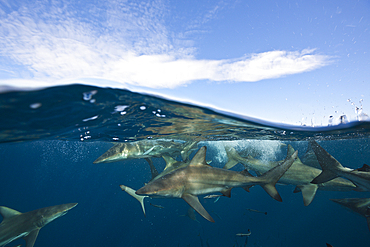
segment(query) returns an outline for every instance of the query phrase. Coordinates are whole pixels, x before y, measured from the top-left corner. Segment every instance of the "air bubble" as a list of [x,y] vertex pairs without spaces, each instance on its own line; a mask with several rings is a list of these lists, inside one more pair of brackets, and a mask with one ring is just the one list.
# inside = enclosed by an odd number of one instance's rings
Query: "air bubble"
[[[89,101],[91,100],[93,95],[95,95],[98,91],[96,90],[95,90],[88,92],[84,92],[83,94],[83,98],[85,101]],[[93,103],[92,101],[91,103]]]
[[42,104],[40,103],[34,103],[29,106],[31,109],[36,109],[42,106]]

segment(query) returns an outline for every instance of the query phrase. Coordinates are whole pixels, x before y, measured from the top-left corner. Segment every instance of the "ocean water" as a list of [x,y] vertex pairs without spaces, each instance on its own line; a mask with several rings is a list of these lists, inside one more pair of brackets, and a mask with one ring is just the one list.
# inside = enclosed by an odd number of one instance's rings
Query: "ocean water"
[[[67,203],[78,202],[77,206],[61,217],[42,228],[34,246],[212,246],[245,246],[245,237],[237,237],[235,234],[251,232],[246,246],[326,246],[327,242],[334,246],[370,246],[370,234],[365,217],[356,214],[329,200],[335,198],[369,198],[370,192],[344,191],[328,191],[318,190],[312,204],[304,207],[301,193],[293,193],[294,185],[276,185],[284,202],[276,202],[258,185],[247,192],[240,188],[233,188],[231,198],[223,197],[218,200],[198,197],[204,208],[215,218],[215,223],[209,222],[196,213],[197,222],[185,216],[190,206],[181,199],[145,198],[146,218],[137,200],[121,190],[119,185],[123,184],[137,190],[151,179],[150,168],[144,159],[123,160],[118,162],[93,164],[95,160],[116,143],[163,139],[182,141],[199,140],[197,147],[207,146],[207,160],[211,160],[214,167],[223,167],[228,159],[223,145],[230,145],[241,151],[249,151],[259,159],[266,161],[277,161],[285,158],[288,144],[298,151],[298,156],[302,158],[306,151],[309,140],[315,140],[346,167],[358,168],[370,161],[370,122],[357,122],[320,128],[283,125],[167,100],[148,95],[134,93],[122,90],[76,85],[34,91],[12,91],[0,94],[0,204],[24,212],[44,207]],[[153,158],[153,163],[160,172],[166,164],[162,158]],[[240,171],[244,168],[239,163],[233,170]],[[25,242],[17,239],[10,246]],[[251,211],[247,209],[259,210],[268,214]],[[154,207],[149,203],[162,206],[163,208]]]

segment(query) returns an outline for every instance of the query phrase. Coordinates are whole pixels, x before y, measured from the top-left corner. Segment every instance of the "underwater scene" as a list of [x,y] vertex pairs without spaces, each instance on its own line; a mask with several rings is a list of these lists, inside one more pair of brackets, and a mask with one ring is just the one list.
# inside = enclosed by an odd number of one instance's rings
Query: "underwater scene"
[[370,168],[367,164],[370,159],[370,122],[360,121],[325,127],[293,126],[264,121],[124,90],[77,85],[71,85],[32,91],[11,91],[0,94],[0,157],[1,213],[3,220],[0,226],[0,246],[138,246],[249,246],[368,246],[370,237]]

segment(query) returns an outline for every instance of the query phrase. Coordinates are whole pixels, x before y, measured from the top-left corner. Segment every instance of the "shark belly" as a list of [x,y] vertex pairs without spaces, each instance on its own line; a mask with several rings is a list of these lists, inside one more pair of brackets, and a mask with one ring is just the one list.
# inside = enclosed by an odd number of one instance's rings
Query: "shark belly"
[[215,184],[211,184],[199,183],[195,182],[188,185],[185,190],[184,193],[188,193],[194,195],[201,195],[214,193],[223,191],[224,190],[229,188],[228,186]]
[[30,233],[26,232],[23,232],[23,233],[9,237],[3,238],[5,237],[0,238],[0,246],[4,246],[11,242],[20,238],[22,238],[28,235]]

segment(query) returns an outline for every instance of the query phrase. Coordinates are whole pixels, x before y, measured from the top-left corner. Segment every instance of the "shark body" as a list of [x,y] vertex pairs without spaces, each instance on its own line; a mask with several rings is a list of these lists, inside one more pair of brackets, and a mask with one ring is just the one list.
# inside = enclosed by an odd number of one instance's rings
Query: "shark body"
[[21,213],[13,209],[7,208],[9,207],[0,206],[0,213],[3,217],[3,220],[0,225],[0,246],[4,246],[9,243],[17,239],[21,238],[25,239],[26,243],[26,247],[33,247],[37,237],[40,229],[52,221],[64,215],[71,209],[77,205],[77,203],[68,203],[70,204],[65,204],[48,207],[39,209],[24,213]]
[[338,177],[342,177],[346,178],[351,181],[357,186],[356,190],[361,191],[370,191],[370,173],[368,170],[368,166],[366,165],[359,169],[351,169],[343,166],[331,155],[315,141],[310,141],[310,144],[316,156],[319,163],[322,168],[322,172],[318,176],[313,179],[311,183],[316,184],[323,183],[328,181],[332,181]]
[[277,166],[259,177],[255,177],[249,174],[246,170],[240,173],[233,171],[212,167],[208,165],[205,159],[206,155],[206,147],[204,146],[196,153],[188,166],[177,169],[157,179],[153,180],[135,192],[139,195],[147,195],[152,197],[177,198],[182,198],[195,210],[207,220],[214,222],[213,218],[207,212],[200,203],[197,196],[199,195],[220,192],[224,195],[230,197],[231,189],[235,187],[242,187],[247,189],[251,186],[256,185],[262,186],[269,195],[278,201],[282,201],[280,196],[275,187],[276,183],[280,178],[290,167],[297,156],[297,151],[292,154],[282,165]]
[[366,218],[368,227],[370,231],[370,198],[346,198],[344,199],[330,199],[330,200],[339,204],[342,206],[347,208],[351,210],[356,213],[357,213]]
[[[321,182],[318,184],[312,184],[311,181],[321,173],[321,170],[314,167],[303,164],[298,157],[294,162],[289,170],[283,175],[279,181],[282,184],[291,184],[296,186],[295,192],[301,191],[302,193],[304,205],[307,206],[312,202],[318,189],[333,191],[349,191],[355,189],[355,185],[346,179],[338,178],[328,182]],[[264,161],[256,159],[250,156],[244,158],[239,155],[235,149],[231,148],[226,150],[229,160],[224,168],[229,168],[228,164],[232,164],[239,163],[243,164],[246,169],[255,171],[257,174],[261,174],[277,166],[281,161],[278,162],[274,161]],[[287,158],[294,152],[293,146],[288,145]]]
[[176,156],[181,155],[184,161],[186,161],[191,153],[196,147],[197,142],[187,142],[183,143],[177,142],[170,140],[140,140],[140,141],[125,143],[119,143],[115,145],[108,150],[94,161],[93,163],[105,163],[114,162],[122,160],[133,159],[147,158],[156,157],[160,157],[163,155],[167,155]]

